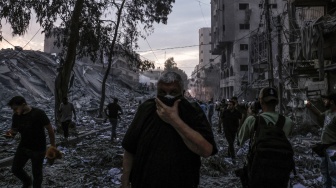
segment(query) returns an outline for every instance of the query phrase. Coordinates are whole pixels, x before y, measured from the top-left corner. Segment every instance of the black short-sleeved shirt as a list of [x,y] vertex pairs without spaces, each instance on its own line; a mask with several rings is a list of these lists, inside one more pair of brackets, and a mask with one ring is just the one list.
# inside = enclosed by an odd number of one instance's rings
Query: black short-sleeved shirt
[[[134,155],[134,159],[131,172],[130,179],[132,186],[136,188],[141,187],[145,188],[158,187],[163,188],[167,187],[174,188],[182,188],[197,187],[199,182],[200,156],[194,153],[186,146],[181,137],[173,127],[160,119],[156,112],[156,107],[154,99],[150,99],[139,106],[136,114],[123,140],[122,145],[124,149]],[[197,105],[192,105],[183,98],[179,104],[179,114],[182,120],[193,129],[198,132],[208,141],[213,145],[213,154],[217,153],[217,148],[214,139],[211,127],[208,122],[201,108]]]
[[108,114],[109,118],[115,118],[115,120],[118,116],[118,111],[122,112],[122,110],[120,106],[116,103],[110,103],[110,105],[109,103],[107,107],[108,111]]
[[24,148],[29,149],[35,151],[45,151],[46,149],[46,136],[44,130],[45,130],[45,126],[50,124],[50,121],[45,112],[41,110],[36,108],[32,108],[31,111],[26,114],[19,115],[15,114],[13,115],[12,122],[12,129],[16,130],[17,131],[21,134],[21,139],[18,147],[20,148]]
[[239,126],[239,119],[243,118],[242,117],[242,114],[236,109],[230,110],[226,109],[222,114],[221,119],[222,117],[223,123],[223,127],[233,131],[237,131],[237,130]]

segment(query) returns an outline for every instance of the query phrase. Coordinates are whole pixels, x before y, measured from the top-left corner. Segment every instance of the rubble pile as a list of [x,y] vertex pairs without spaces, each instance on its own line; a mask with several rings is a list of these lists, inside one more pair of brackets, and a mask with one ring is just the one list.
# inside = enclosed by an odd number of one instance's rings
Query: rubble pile
[[[248,151],[248,140],[242,148],[237,148],[239,147],[235,145],[237,154],[236,159],[236,164],[233,163],[231,159],[227,157],[227,152],[228,144],[223,133],[220,134],[216,132],[216,126],[213,130],[215,135],[216,142],[219,150],[218,154],[212,157],[206,159],[202,159],[202,163],[201,174],[208,179],[207,183],[211,184],[207,186],[202,183],[203,187],[241,187],[240,180],[235,176],[234,170],[242,168]],[[320,162],[320,158],[316,154],[312,153],[311,146],[320,141],[320,135],[314,133],[316,132],[315,127],[312,127],[314,134],[308,133],[305,135],[298,134],[293,135],[290,139],[295,153],[294,157],[296,165],[296,177],[293,173],[291,176],[291,183],[294,188],[315,187],[322,187],[322,179],[319,168]]]
[[[125,132],[132,119],[132,107],[124,107],[130,114],[124,115],[122,120],[117,129],[118,133],[118,137],[117,141],[112,143],[110,140],[112,132],[108,130],[100,133],[94,133],[84,138],[78,142],[67,145],[62,145],[57,148],[64,153],[64,157],[60,160],[56,160],[52,166],[45,162],[43,187],[120,187],[120,178],[122,171],[122,164],[123,150],[121,146],[121,141]],[[206,159],[202,159],[200,187],[204,188],[213,187],[241,187],[239,180],[234,174],[234,170],[242,167],[244,159],[248,150],[248,146],[247,142],[242,148],[236,148],[237,154],[237,160],[235,165],[226,155],[227,149],[227,144],[223,134],[218,134],[214,126],[215,139],[219,150],[218,154]],[[295,153],[296,169],[297,175],[291,177],[291,181],[295,188],[304,187],[321,187],[321,179],[319,169],[319,158],[311,153],[310,146],[319,140],[319,135],[313,135],[308,133],[307,135],[294,135],[291,139]],[[19,181],[10,173],[10,167],[0,168],[0,179],[6,180],[0,183],[0,187],[15,187],[19,186]],[[97,127],[107,127],[109,123],[97,124]],[[30,164],[25,167],[29,170]],[[85,124],[89,126],[87,121]]]
[[[111,142],[111,131],[107,128],[111,125],[103,118],[97,118],[100,96],[101,81],[105,70],[101,66],[78,62],[74,68],[74,82],[70,88],[69,101],[73,103],[77,112],[78,121],[76,123],[76,128],[70,136],[70,140],[82,135],[87,135],[73,142],[66,144],[62,141],[62,133],[56,132],[56,143],[63,143],[57,147],[64,154],[63,158],[50,165],[45,161],[43,187],[120,187],[120,181],[123,152],[121,145],[122,138],[133,118],[138,104],[154,94],[142,95],[124,87],[111,79],[107,83],[107,98],[106,103],[112,101],[112,97],[118,97],[124,112],[118,128],[118,138],[116,142]],[[21,95],[25,97],[30,105],[44,110],[52,122],[55,122],[54,113],[54,81],[58,64],[53,57],[42,52],[28,51],[0,50],[0,134],[4,134],[10,127],[12,112],[6,105],[9,99],[15,95]],[[217,155],[202,160],[200,187],[208,188],[225,187],[241,187],[239,180],[234,174],[234,170],[241,168],[248,149],[247,144],[242,148],[236,148],[237,154],[236,164],[226,156],[228,145],[223,134],[216,133],[218,128],[214,125],[214,134],[219,151]],[[295,188],[304,187],[321,187],[321,180],[319,168],[319,158],[312,154],[310,147],[319,140],[320,136],[316,127],[306,127],[304,132],[301,124],[291,139],[295,154],[297,176],[292,176],[291,181]],[[0,160],[14,155],[19,139],[19,134],[13,139],[8,139],[0,136]],[[0,187],[20,187],[20,182],[13,175],[8,167],[0,167]],[[213,121],[215,125],[218,121],[215,116]],[[26,165],[26,169],[30,171],[30,165]]]
[[[0,135],[4,133],[11,127],[11,121],[12,113],[11,109],[7,107],[7,103],[13,96],[18,95],[24,96],[30,105],[41,109],[45,111],[56,131],[60,131],[60,125],[55,123],[55,115],[54,110],[55,106],[53,93],[55,89],[54,81],[56,77],[59,66],[58,60],[53,56],[44,52],[24,50],[20,51],[9,49],[2,49],[0,52]],[[70,102],[74,104],[78,119],[77,124],[79,134],[94,130],[99,130],[104,119],[97,118],[100,101],[101,91],[101,86],[105,70],[104,66],[100,64],[89,64],[78,60],[74,67],[72,76],[74,81],[70,84],[70,88],[68,96]],[[105,105],[112,101],[114,97],[118,97],[120,102],[128,107],[136,105],[138,101],[135,99],[140,97],[143,100],[150,96],[141,94],[129,89],[131,87],[124,87],[125,83],[119,81],[119,76],[111,74],[107,81],[106,88],[106,94]],[[0,159],[13,155],[17,143],[18,137],[9,142],[5,141],[3,137],[0,137],[0,144],[1,146]],[[60,139],[57,135],[56,139],[57,143]]]

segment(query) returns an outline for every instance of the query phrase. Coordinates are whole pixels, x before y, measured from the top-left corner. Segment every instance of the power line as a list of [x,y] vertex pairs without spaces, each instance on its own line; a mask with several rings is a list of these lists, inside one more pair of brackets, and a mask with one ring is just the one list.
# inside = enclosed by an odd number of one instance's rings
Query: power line
[[187,48],[199,46],[206,45],[211,45],[211,43],[207,43],[209,44],[204,44],[192,45],[184,46],[172,47],[157,49],[152,50],[154,49],[142,51],[135,51],[138,52],[145,52],[154,51],[167,50],[176,49]]
[[211,6],[208,4],[210,3],[205,3],[199,0],[194,0],[196,1],[203,4]]
[[152,49],[149,43],[145,37],[145,40],[147,43],[153,54],[157,60],[159,63],[159,61],[156,55]]
[[16,47],[12,44],[2,36],[2,40],[3,38],[6,42],[14,47]]
[[39,29],[34,35],[26,44],[23,48],[25,48],[35,37],[41,29],[41,26]]
[[206,18],[205,20],[204,14],[202,8],[200,0],[199,3],[200,8],[203,18],[204,21],[207,26]]
[[[26,47],[35,37],[41,29],[41,26],[38,30],[32,37],[22,48],[22,49]],[[4,40],[15,48],[15,45],[12,44],[2,36],[2,37]],[[18,51],[17,53],[9,57],[9,59],[17,55],[23,51]]]
[[[154,49],[141,51],[135,51],[139,53],[140,52],[147,52],[154,51],[167,50],[176,49],[187,48],[199,46],[206,45],[210,45],[213,43],[209,43],[207,44],[190,45],[184,46],[171,47],[158,49]],[[239,41],[249,37],[251,34],[257,30],[259,30],[257,29],[259,28],[255,29],[249,32],[249,33],[242,37],[238,39],[234,40],[233,39],[233,43],[239,42]]]

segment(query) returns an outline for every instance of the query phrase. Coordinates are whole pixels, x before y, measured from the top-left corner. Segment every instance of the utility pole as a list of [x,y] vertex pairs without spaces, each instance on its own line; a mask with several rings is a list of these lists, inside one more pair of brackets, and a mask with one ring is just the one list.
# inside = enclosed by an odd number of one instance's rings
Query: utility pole
[[279,74],[278,81],[278,88],[279,106],[279,113],[282,114],[283,112],[283,106],[282,101],[283,95],[283,89],[282,72],[282,63],[283,51],[283,47],[281,34],[282,28],[281,21],[281,17],[279,14],[277,17],[277,26],[278,44],[278,54],[277,58],[278,64],[278,76]]
[[272,47],[271,31],[270,20],[270,13],[269,8],[270,8],[269,4],[269,0],[265,0],[264,5],[265,10],[266,28],[266,37],[267,41],[268,59],[268,65],[269,63],[268,69],[268,73],[269,87],[274,87],[273,67]]

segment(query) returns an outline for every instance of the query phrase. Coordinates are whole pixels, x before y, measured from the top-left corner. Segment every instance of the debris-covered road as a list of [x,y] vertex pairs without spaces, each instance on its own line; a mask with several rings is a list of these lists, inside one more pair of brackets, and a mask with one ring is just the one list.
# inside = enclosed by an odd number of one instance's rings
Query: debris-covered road
[[[44,169],[44,174],[43,187],[120,187],[120,181],[123,152],[121,145],[121,141],[129,123],[133,119],[131,114],[124,116],[117,130],[119,132],[117,141],[112,143],[110,137],[109,123],[96,123],[93,119],[89,120],[85,118],[85,123],[80,124],[77,128],[79,135],[86,133],[90,130],[93,131],[79,141],[70,142],[68,145],[63,144],[57,147],[64,153],[63,159],[57,161],[51,166],[45,162]],[[232,188],[241,186],[238,178],[236,178],[233,171],[242,166],[244,155],[247,151],[247,147],[241,148],[236,148],[238,152],[237,159],[237,163],[233,164],[231,160],[224,157],[227,149],[227,144],[223,135],[216,132],[216,127],[214,127],[214,131],[219,150],[218,154],[206,159],[202,159],[201,176],[201,180],[200,187],[208,188],[225,187]],[[306,187],[320,187],[319,159],[313,156],[309,148],[311,143],[318,141],[318,135],[309,134],[303,135],[295,135],[291,140],[295,150],[295,154],[297,175],[292,177],[292,182],[295,188]],[[2,167],[0,170],[0,187],[17,187],[21,184],[12,174],[9,167]],[[10,154],[14,153],[18,138],[11,140],[5,140],[1,138],[1,146],[8,149],[2,149],[1,155],[5,153]],[[58,141],[61,141],[61,134],[57,134]],[[99,132],[98,130],[104,128],[108,130]],[[30,170],[30,165],[26,165],[26,169]],[[70,137],[75,139],[76,137]]]
[[[120,181],[122,158],[123,151],[121,147],[121,139],[132,119],[137,107],[137,102],[142,101],[150,97],[154,94],[143,95],[135,91],[136,86],[125,87],[125,83],[119,84],[122,79],[113,74],[107,81],[106,103],[110,102],[113,97],[118,97],[123,109],[124,114],[118,128],[119,140],[114,143],[110,143],[110,134],[109,123],[104,123],[104,119],[96,119],[99,106],[101,82],[105,70],[99,65],[92,65],[81,62],[77,62],[74,68],[75,81],[70,89],[69,100],[75,105],[78,119],[77,126],[78,140],[67,145],[62,144],[58,147],[64,154],[63,159],[56,161],[54,165],[44,164],[44,174],[43,187],[119,187]],[[54,125],[54,101],[53,97],[54,89],[53,83],[56,76],[58,64],[50,55],[41,52],[31,51],[25,51],[18,54],[12,50],[0,50],[0,57],[0,108],[0,135],[4,134],[10,127],[12,111],[5,105],[9,99],[16,95],[24,96],[30,105],[44,110]],[[202,160],[200,187],[205,188],[237,188],[241,187],[239,180],[232,172],[243,165],[243,158],[247,151],[247,147],[240,149],[236,148],[237,154],[237,163],[233,164],[231,160],[224,157],[227,150],[227,143],[223,135],[217,133],[217,127],[214,127],[214,132],[219,151],[217,155]],[[307,187],[312,188],[321,187],[321,179],[319,169],[319,158],[312,154],[309,146],[319,140],[318,129],[310,126],[296,125],[296,130],[291,140],[295,153],[297,175],[292,177],[292,182],[295,188]],[[11,158],[14,154],[19,138],[19,134],[13,139],[8,139],[0,136],[0,161],[4,159]],[[11,173],[9,165],[4,167],[0,166],[0,187],[20,187],[20,181]],[[62,142],[62,134],[57,131],[56,138],[57,144]],[[76,139],[76,135],[71,135],[70,139]],[[215,116],[213,121],[216,126],[217,120]],[[26,169],[30,170],[30,165],[26,165]],[[8,56],[13,58],[8,62]]]

